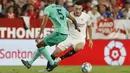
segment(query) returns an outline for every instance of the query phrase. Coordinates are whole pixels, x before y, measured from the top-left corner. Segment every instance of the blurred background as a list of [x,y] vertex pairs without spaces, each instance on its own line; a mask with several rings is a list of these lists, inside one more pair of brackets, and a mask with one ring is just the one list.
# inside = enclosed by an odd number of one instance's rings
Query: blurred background
[[[94,13],[98,14],[99,13],[98,17],[96,17],[96,14],[92,19],[100,17],[102,19],[109,18],[118,20],[122,19],[126,19],[129,20],[130,18],[130,0],[79,0],[82,1],[82,4],[84,9],[83,11],[89,14]],[[20,16],[28,16],[32,18],[33,19],[41,19],[41,17],[43,13],[44,12],[42,12],[47,5],[47,0],[0,0],[0,18],[7,18],[11,19],[16,18],[20,18]],[[67,10],[71,12],[72,10],[73,12],[73,3],[78,0],[57,0],[57,4],[63,5]]]

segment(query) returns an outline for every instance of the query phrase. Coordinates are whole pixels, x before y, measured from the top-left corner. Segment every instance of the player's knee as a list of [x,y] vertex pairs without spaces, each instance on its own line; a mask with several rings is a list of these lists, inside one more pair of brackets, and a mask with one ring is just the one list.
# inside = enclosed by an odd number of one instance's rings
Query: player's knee
[[36,45],[38,49],[39,48],[44,47],[46,46],[44,42],[42,41]]
[[77,52],[84,48],[84,44],[83,43],[79,43],[74,46],[74,50]]
[[41,48],[42,47],[41,44],[38,43],[36,46],[38,47],[36,48]]
[[57,52],[53,53],[54,56],[58,56],[60,53],[61,52]]
[[61,49],[57,47],[55,51],[53,53],[54,56],[58,56],[62,51]]
[[77,52],[81,50],[83,48],[77,47],[73,49]]

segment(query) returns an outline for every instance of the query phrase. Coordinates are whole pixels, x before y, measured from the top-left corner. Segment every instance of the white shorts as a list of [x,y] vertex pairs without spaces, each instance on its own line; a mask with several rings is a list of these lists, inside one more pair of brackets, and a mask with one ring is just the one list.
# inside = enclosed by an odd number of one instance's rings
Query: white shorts
[[68,36],[67,39],[57,45],[57,47],[61,49],[63,51],[69,48],[69,47],[73,47],[73,48],[79,43],[83,43],[85,46],[85,40],[79,39],[75,39],[71,37]]

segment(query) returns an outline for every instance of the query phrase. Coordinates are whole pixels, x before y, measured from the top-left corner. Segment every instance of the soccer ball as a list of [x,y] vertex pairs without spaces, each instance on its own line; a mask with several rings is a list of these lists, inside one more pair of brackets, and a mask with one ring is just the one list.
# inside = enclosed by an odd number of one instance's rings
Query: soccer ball
[[92,68],[92,65],[90,63],[86,62],[84,63],[83,63],[81,67],[82,71],[82,72],[87,73],[91,72]]

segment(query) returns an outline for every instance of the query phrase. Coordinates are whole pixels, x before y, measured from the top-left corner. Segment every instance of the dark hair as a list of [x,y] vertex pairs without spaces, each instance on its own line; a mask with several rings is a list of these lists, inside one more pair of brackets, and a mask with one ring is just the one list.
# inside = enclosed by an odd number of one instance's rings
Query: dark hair
[[81,1],[77,1],[73,4],[76,5],[82,5],[82,2]]
[[7,10],[7,13],[11,7],[12,8],[14,9],[14,7],[13,6],[9,6]]
[[[17,17],[19,18],[19,16],[22,16],[23,12],[22,12],[22,8],[18,7],[17,6],[16,12],[15,12]],[[18,9],[20,9],[21,10],[21,14],[19,14]]]
[[[102,4],[102,6],[104,6],[106,10],[106,11],[110,11],[110,10],[106,5]],[[99,5],[97,5],[98,9],[99,12],[100,10],[100,9]]]
[[130,2],[125,2],[125,4],[130,4]]
[[34,11],[36,11],[36,7],[32,4],[28,4],[28,6],[26,7],[33,6],[34,7]]
[[28,6],[33,6],[34,8],[36,7],[32,4],[28,4]]
[[98,5],[94,5],[93,7],[98,7]]
[[92,2],[92,0],[84,0],[85,3]]
[[47,2],[55,2],[57,0],[47,0]]

